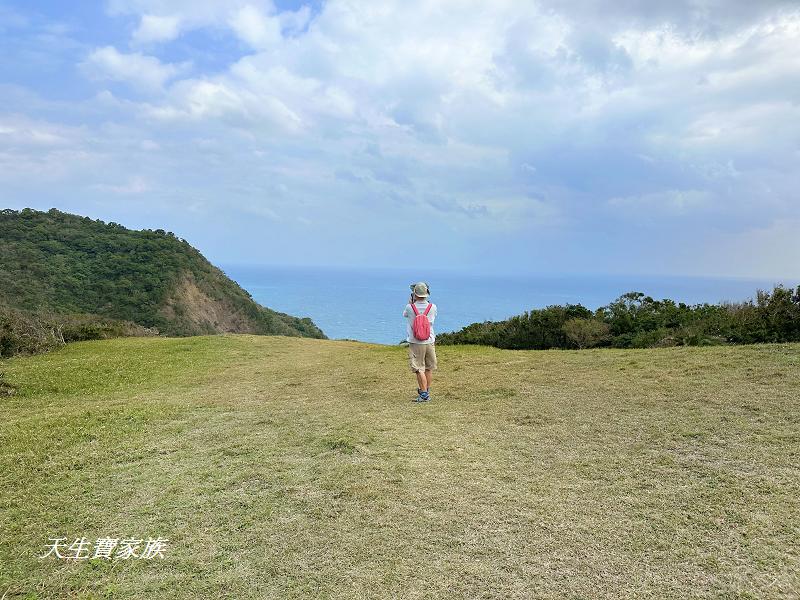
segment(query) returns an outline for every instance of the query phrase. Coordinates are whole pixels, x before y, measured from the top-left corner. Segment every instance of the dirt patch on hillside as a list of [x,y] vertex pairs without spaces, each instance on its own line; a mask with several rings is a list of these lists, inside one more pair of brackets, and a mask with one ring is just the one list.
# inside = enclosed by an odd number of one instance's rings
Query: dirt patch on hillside
[[159,311],[166,319],[180,321],[193,325],[199,333],[207,332],[226,333],[256,333],[255,325],[248,316],[239,312],[228,302],[212,298],[200,288],[190,272],[180,277],[172,293],[163,307]]

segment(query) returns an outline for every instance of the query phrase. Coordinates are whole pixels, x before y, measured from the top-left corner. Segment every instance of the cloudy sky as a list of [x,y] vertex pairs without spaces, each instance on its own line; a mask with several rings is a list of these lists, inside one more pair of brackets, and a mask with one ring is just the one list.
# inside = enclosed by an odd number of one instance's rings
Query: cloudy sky
[[420,265],[490,271],[800,277],[800,4],[795,0],[623,0],[491,0],[327,0],[113,0],[93,2],[0,1],[0,180],[4,207],[58,208],[139,228],[165,228],[190,241],[217,263],[401,266]]

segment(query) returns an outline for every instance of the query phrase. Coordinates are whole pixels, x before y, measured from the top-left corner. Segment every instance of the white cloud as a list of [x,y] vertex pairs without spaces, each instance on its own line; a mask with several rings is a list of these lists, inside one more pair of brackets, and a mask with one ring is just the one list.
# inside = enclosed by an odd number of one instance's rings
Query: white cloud
[[132,195],[143,194],[152,190],[150,185],[142,176],[135,176],[130,178],[125,182],[116,184],[104,183],[92,184],[91,188],[98,191],[124,195]]
[[10,189],[22,183],[29,185],[51,184],[55,181],[62,181],[70,177],[72,173],[96,163],[98,155],[91,147],[93,135],[87,127],[69,126],[40,119],[32,119],[23,115],[0,115],[0,180]]
[[109,5],[110,14],[137,15],[141,21],[133,36],[133,41],[139,43],[169,41],[190,30],[206,28],[218,29],[229,28],[240,39],[254,48],[265,48],[280,40],[282,29],[291,34],[297,34],[306,27],[311,17],[311,9],[307,6],[302,6],[295,11],[288,10],[278,11],[271,0],[173,0],[166,2],[159,0],[110,0]]
[[198,80],[184,80],[172,87],[167,104],[147,106],[146,111],[148,115],[161,120],[198,120],[221,119],[229,124],[240,128],[265,127],[291,132],[296,131],[303,127],[302,118],[281,100],[273,96],[259,95],[250,90],[235,87],[224,81]]
[[281,24],[278,18],[264,14],[261,10],[251,5],[246,5],[233,12],[228,22],[238,37],[254,48],[259,49],[268,48],[280,42],[281,38]]
[[133,34],[133,41],[136,43],[145,44],[153,42],[163,42],[175,39],[180,34],[181,18],[174,15],[167,15],[163,16],[148,14],[143,14],[141,18],[139,25]]
[[167,81],[175,77],[186,69],[189,65],[164,64],[157,58],[139,53],[122,53],[112,46],[106,46],[93,51],[82,65],[90,75],[99,79],[106,79],[124,82],[142,90],[157,91],[161,89]]
[[[111,169],[107,186],[132,189],[125,170],[132,156],[150,167],[143,171],[156,182],[171,180],[173,192],[212,208],[219,197],[248,207],[256,196],[259,215],[280,214],[288,225],[314,214],[313,223],[330,223],[343,215],[366,214],[377,239],[405,226],[405,206],[423,206],[437,231],[456,229],[479,240],[482,231],[527,232],[533,245],[549,230],[575,228],[590,246],[595,237],[623,225],[643,242],[665,223],[673,223],[675,240],[697,236],[707,220],[731,232],[800,219],[797,203],[800,67],[800,15],[775,2],[749,3],[715,0],[681,0],[675,3],[566,1],[469,0],[356,2],[349,0],[328,0],[316,10],[278,11],[272,2],[259,0],[110,0],[111,15],[132,21],[133,37],[93,51],[82,67],[95,79],[125,82],[141,93],[115,88],[78,108],[81,119],[118,122],[125,133],[103,131],[91,149],[105,156]],[[194,66],[171,64],[167,56],[196,50],[200,56]],[[173,45],[158,45],[197,29],[202,31]],[[46,129],[42,140],[57,145],[59,132]],[[126,43],[144,45],[147,53],[122,51]]]
[[43,149],[80,145],[87,135],[86,128],[69,126],[36,119],[31,119],[23,115],[6,115],[0,117],[0,148],[28,149],[33,152],[38,152]]
[[309,23],[311,19],[312,13],[311,9],[308,5],[304,5],[296,11],[286,11],[280,12],[277,16],[283,29],[290,34],[296,34],[301,32]]
[[607,203],[613,208],[621,211],[631,217],[641,218],[643,215],[661,217],[666,216],[696,215],[699,211],[707,209],[712,205],[714,198],[712,194],[706,191],[689,189],[687,190],[666,190],[633,196],[611,198]]

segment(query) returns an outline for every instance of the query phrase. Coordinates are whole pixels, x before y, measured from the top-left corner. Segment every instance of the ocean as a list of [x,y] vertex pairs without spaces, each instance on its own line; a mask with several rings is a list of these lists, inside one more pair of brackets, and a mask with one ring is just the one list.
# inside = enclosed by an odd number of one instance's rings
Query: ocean
[[[779,281],[699,277],[594,275],[498,276],[486,276],[453,271],[432,271],[404,269],[366,269],[224,265],[222,270],[252,294],[256,301],[275,310],[298,316],[309,317],[332,339],[349,339],[384,344],[398,344],[405,336],[405,321],[401,315],[410,292],[409,285],[419,280],[425,280],[431,287],[431,300],[437,304],[439,311],[434,327],[437,333],[457,330],[469,323],[503,319],[533,309],[555,304],[579,303],[592,310],[607,304],[626,292],[639,291],[658,299],[669,298],[691,304],[706,302],[739,301],[754,297],[757,289],[771,289]],[[787,286],[798,283],[786,281]]]

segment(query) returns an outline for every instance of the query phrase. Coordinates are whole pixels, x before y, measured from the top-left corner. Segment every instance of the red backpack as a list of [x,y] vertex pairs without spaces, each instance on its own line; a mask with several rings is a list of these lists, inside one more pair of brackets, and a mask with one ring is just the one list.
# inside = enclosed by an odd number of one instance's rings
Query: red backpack
[[429,303],[424,312],[420,314],[413,302],[410,305],[415,315],[412,325],[412,331],[415,338],[421,341],[425,341],[430,337],[431,329],[430,322],[427,316],[433,303]]

